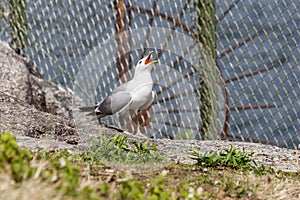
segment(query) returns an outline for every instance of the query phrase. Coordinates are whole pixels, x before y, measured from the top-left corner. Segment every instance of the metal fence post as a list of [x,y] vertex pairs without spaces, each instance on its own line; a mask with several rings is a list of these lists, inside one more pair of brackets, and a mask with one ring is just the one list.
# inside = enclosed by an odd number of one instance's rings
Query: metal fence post
[[203,55],[201,56],[200,67],[201,67],[200,74],[201,78],[200,85],[200,91],[201,111],[202,129],[201,131],[202,139],[218,139],[217,121],[217,117],[218,113],[217,104],[216,70],[216,58],[215,29],[216,25],[215,20],[215,9],[214,0],[198,0],[197,26],[198,32],[197,38],[201,44],[203,48]]
[[25,47],[28,45],[27,21],[26,10],[26,0],[9,0],[9,10],[10,8],[9,22],[11,30],[10,36],[11,40],[11,46],[18,51],[20,51]]

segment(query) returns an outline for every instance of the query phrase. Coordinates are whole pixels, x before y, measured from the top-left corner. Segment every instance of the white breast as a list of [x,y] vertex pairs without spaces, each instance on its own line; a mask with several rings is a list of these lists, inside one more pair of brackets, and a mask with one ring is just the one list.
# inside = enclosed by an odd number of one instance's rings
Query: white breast
[[131,94],[132,96],[132,102],[129,107],[130,110],[134,110],[135,112],[142,106],[151,99],[152,99],[152,91],[153,83],[151,82],[149,83],[147,83],[143,84],[135,89]]

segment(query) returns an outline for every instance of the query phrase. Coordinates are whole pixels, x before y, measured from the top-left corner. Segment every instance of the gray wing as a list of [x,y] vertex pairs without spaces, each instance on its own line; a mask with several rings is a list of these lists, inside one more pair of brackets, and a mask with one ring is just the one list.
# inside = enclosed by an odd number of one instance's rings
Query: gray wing
[[120,93],[125,92],[127,92],[128,87],[130,83],[130,82],[131,81],[127,82],[119,86],[113,90],[112,94]]
[[141,111],[146,109],[151,106],[154,100],[156,95],[154,91],[152,91],[151,96],[147,102],[142,106],[139,108],[139,111]]
[[132,101],[132,96],[128,93],[121,92],[117,92],[107,97],[101,102],[100,102],[95,110],[96,115],[99,115],[103,117],[103,116],[110,115],[120,112],[128,108],[129,105]]
[[86,112],[91,112],[87,115],[95,115],[95,114],[100,118],[101,118],[107,115],[111,115],[116,113],[122,111],[127,108],[130,103],[132,102],[132,98],[130,94],[131,93],[125,92],[127,91],[129,82],[127,82],[114,89],[111,95],[107,97],[96,105],[94,106],[83,107],[79,108],[81,111]]

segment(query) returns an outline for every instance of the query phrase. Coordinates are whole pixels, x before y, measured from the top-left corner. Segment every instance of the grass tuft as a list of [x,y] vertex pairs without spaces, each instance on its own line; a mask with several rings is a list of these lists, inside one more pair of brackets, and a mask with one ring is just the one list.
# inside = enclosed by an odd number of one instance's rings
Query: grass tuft
[[224,151],[211,153],[201,154],[198,149],[194,148],[192,150],[189,154],[190,158],[191,158],[197,161],[197,165],[203,166],[206,167],[215,167],[220,166],[229,167],[235,169],[249,169],[247,170],[253,169],[254,166],[257,166],[253,158],[252,159],[253,152],[249,153],[247,153],[244,149],[241,151],[231,146],[230,147],[230,148]]
[[105,161],[114,162],[123,162],[127,164],[140,163],[144,163],[159,162],[163,160],[162,156],[158,155],[157,149],[155,145],[149,145],[148,140],[143,143],[139,141],[131,142],[128,141],[126,136],[120,135],[115,136],[111,138],[107,138],[101,133],[99,139],[92,141],[89,148],[87,152],[84,153],[80,156],[85,160],[83,161],[95,162],[97,163]]

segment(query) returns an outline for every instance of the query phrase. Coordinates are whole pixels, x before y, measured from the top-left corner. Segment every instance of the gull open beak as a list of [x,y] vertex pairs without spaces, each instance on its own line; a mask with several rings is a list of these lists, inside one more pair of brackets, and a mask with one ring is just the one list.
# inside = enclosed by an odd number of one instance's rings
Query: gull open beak
[[156,60],[150,61],[150,58],[153,52],[154,51],[150,51],[148,55],[146,61],[145,59],[145,63],[146,65],[150,65],[158,62],[158,60]]

